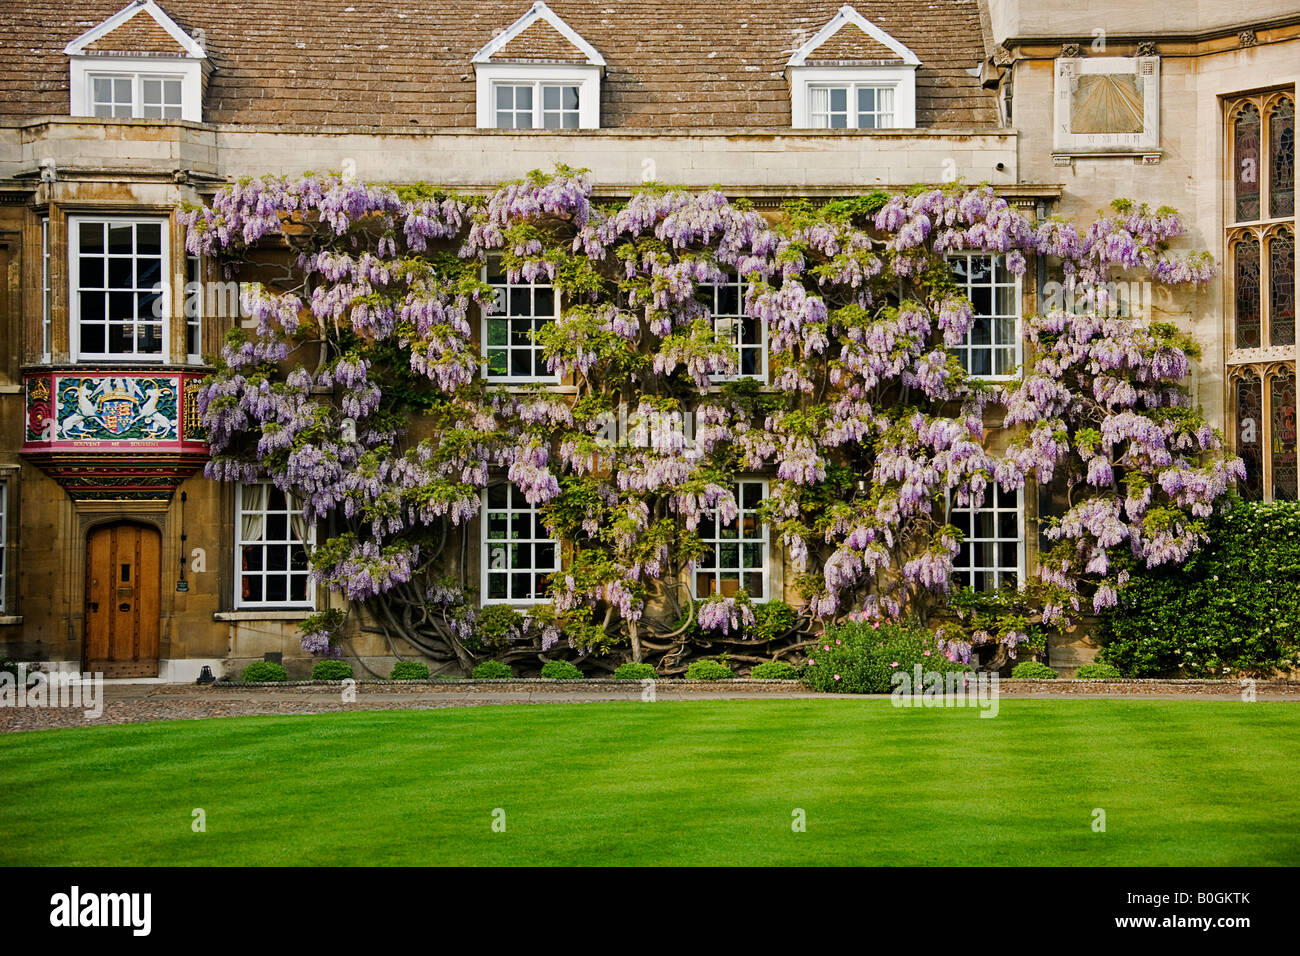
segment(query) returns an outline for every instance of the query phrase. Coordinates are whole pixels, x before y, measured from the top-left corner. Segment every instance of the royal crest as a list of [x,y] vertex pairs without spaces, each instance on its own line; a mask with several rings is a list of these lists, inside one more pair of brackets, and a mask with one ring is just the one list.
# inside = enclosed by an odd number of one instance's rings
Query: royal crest
[[58,437],[65,440],[106,439],[150,440],[177,440],[178,382],[172,378],[108,377],[104,378],[61,378],[58,383]]

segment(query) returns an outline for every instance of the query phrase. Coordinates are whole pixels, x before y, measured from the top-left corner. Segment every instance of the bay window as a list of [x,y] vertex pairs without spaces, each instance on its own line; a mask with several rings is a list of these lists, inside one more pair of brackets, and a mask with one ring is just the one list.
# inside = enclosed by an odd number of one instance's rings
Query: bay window
[[159,218],[139,219],[115,216],[108,217],[74,216],[69,218],[71,335],[74,360],[101,360],[116,359],[164,362],[168,341],[162,286],[168,261],[167,220]]

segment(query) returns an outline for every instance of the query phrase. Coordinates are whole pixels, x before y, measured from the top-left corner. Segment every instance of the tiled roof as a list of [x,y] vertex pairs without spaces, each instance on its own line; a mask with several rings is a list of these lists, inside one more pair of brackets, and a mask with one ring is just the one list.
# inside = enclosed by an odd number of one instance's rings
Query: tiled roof
[[[475,124],[474,54],[529,9],[529,0],[382,0],[160,0],[160,7],[191,35],[202,29],[212,67],[203,115],[206,122],[315,126],[472,128]],[[607,64],[602,90],[602,126],[619,128],[777,128],[790,126],[789,84],[783,69],[790,55],[833,17],[843,0],[715,0],[706,4],[636,0],[552,0],[551,9],[604,56]],[[988,128],[997,124],[994,100],[967,71],[985,55],[977,0],[864,0],[853,5],[859,13],[915,52],[922,62],[917,74],[917,124],[923,128]],[[69,107],[67,43],[120,10],[125,0],[8,0],[0,10],[0,119],[67,113]],[[569,44],[547,24],[535,24],[508,45],[510,57],[571,59],[571,54],[520,53],[515,50],[562,50]],[[847,25],[832,39],[836,59],[881,59],[879,44]],[[861,53],[845,48],[850,37],[862,37]]]
[[90,53],[112,52],[121,54],[143,52],[154,54],[184,55],[185,51],[178,43],[160,24],[147,14],[141,12],[111,32],[87,45],[86,51]]
[[492,55],[491,59],[495,61],[507,61],[524,59],[557,60],[567,62],[585,63],[588,57],[555,28],[545,21],[537,20]]
[[808,57],[809,62],[828,61],[871,60],[902,62],[902,58],[898,54],[874,38],[870,37],[855,25],[848,24],[819,46]]

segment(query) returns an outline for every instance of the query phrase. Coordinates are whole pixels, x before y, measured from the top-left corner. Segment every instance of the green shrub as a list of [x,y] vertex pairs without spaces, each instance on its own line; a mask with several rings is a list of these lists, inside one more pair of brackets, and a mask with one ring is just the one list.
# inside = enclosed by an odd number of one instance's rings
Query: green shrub
[[1111,664],[1128,677],[1208,677],[1247,672],[1264,674],[1300,665],[1300,502],[1248,503],[1236,501],[1231,511],[1207,521],[1208,543],[1180,566],[1133,570],[1131,580],[1119,590],[1118,605],[1103,615],[1099,635],[1105,645],[1097,660]]
[[477,646],[471,647],[476,641],[467,641],[465,645],[475,651],[483,647],[504,648],[520,635],[525,620],[524,615],[508,605],[500,604],[490,604],[478,611],[474,624],[474,634],[477,640]]
[[766,661],[754,666],[751,670],[749,676],[753,679],[780,680],[792,680],[798,678],[798,671],[791,663],[783,661]]
[[541,677],[551,679],[563,679],[568,680],[581,679],[585,676],[576,666],[569,662],[558,660],[546,661],[541,670]]
[[315,662],[311,672],[311,679],[323,681],[339,681],[354,678],[354,670],[352,665],[342,660],[330,659],[323,659]]
[[242,681],[250,683],[273,682],[282,682],[288,680],[288,674],[284,667],[280,664],[268,661],[257,661],[247,665],[242,674]]
[[474,667],[471,676],[475,679],[483,680],[498,679],[508,679],[515,676],[513,670],[507,665],[501,662],[493,660],[487,660]]
[[398,661],[394,666],[389,679],[394,681],[403,680],[427,680],[430,675],[429,667],[425,663],[417,661]]
[[764,602],[752,604],[751,609],[755,618],[755,623],[748,631],[748,636],[752,639],[762,641],[774,640],[783,636],[797,626],[799,622],[798,612],[790,605],[783,601],[774,599]]
[[707,660],[696,660],[689,665],[685,674],[686,680],[707,681],[730,679],[735,676],[732,670],[727,666],[717,661]]
[[808,662],[800,679],[812,689],[824,692],[884,694],[893,691],[892,679],[895,673],[913,673],[917,664],[925,671],[945,673],[970,671],[969,666],[951,661],[939,650],[934,636],[926,627],[891,623],[852,622],[828,628],[808,652]]
[[1123,677],[1120,671],[1110,664],[1094,662],[1082,665],[1075,671],[1075,677],[1081,679],[1114,679]]
[[657,676],[652,665],[638,662],[624,662],[613,673],[613,678],[621,680],[636,680],[653,679]]
[[1034,661],[1022,661],[1013,667],[1011,677],[1019,679],[1053,679],[1059,676],[1057,671],[1045,664]]

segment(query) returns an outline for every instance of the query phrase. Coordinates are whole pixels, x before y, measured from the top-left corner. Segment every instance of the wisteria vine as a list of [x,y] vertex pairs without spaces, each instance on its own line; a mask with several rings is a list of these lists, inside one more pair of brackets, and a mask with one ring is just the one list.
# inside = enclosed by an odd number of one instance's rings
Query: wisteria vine
[[[549,583],[549,599],[501,628],[521,655],[631,648],[632,657],[678,667],[702,645],[754,646],[752,660],[794,653],[831,620],[927,615],[949,604],[960,537],[951,509],[982,506],[995,485],[1008,495],[1036,487],[1059,506],[1039,519],[1052,547],[1039,556],[1037,582],[1020,582],[1036,621],[1054,626],[1114,604],[1133,567],[1181,561],[1204,540],[1204,522],[1244,472],[1184,387],[1195,345],[1174,325],[1119,315],[1106,291],[1117,278],[1196,287],[1215,273],[1208,254],[1170,251],[1182,228],[1175,212],[1121,201],[1082,231],[1060,218],[1031,222],[986,186],[924,188],[763,213],[717,192],[648,187],[621,203],[595,201],[586,174],[561,167],[475,198],[319,176],[241,181],[185,213],[188,251],[221,261],[229,274],[258,282],[243,304],[257,328],[232,330],[199,399],[212,452],[208,476],[233,481],[268,479],[298,499],[317,529],[313,577],[364,610],[364,622],[432,657],[468,664],[488,649],[477,638],[468,531],[488,485],[508,480],[542,513],[548,532],[563,543],[564,563]],[[1028,359],[1012,377],[989,382],[966,372],[956,356],[978,319],[953,276],[947,256],[966,251],[998,254],[1016,276],[1038,257],[1083,292],[1075,311],[1050,310],[1023,320]],[[770,482],[758,514],[780,549],[795,612],[782,619],[755,594],[693,595],[690,581],[704,549],[700,526],[737,519],[736,482],[759,475]],[[499,307],[482,269],[492,257],[513,281],[553,283],[564,306],[536,335],[551,382],[504,386],[487,381],[478,318]],[[766,383],[739,375],[737,346],[715,334],[710,286],[740,278],[743,315],[765,347]],[[992,628],[948,614],[944,647],[965,659],[983,642],[1011,652],[1025,639],[1022,617]],[[310,649],[327,650],[334,637],[312,621]],[[292,280],[266,280],[268,264],[287,260]]]

